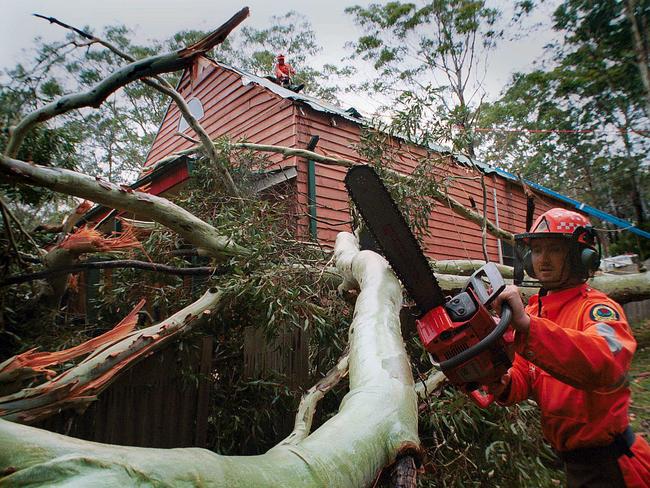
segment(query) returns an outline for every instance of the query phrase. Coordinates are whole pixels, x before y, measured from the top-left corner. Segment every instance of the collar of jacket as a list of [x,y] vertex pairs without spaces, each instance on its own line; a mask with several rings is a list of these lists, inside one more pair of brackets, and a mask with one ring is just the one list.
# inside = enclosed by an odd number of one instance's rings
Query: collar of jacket
[[562,308],[569,302],[576,298],[580,295],[585,296],[590,288],[585,282],[574,287],[559,291],[554,292],[541,296],[537,294],[531,297],[529,301],[529,306],[534,307],[532,310],[536,311],[539,316],[551,319],[557,316]]

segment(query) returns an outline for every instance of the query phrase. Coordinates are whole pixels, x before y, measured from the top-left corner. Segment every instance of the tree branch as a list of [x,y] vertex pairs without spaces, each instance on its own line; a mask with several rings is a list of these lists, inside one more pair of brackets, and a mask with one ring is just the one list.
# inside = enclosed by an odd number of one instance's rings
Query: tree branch
[[[110,478],[110,483],[128,486],[143,479],[164,479],[170,486],[187,483],[237,487],[260,486],[332,486],[341,487],[368,486],[382,467],[390,464],[403,455],[420,455],[417,427],[417,401],[410,367],[400,332],[399,317],[401,290],[398,282],[383,258],[369,251],[360,252],[353,237],[347,233],[336,241],[337,266],[349,279],[362,284],[350,330],[349,392],[336,415],[296,445],[278,445],[261,456],[221,456],[203,449],[152,450],[87,442],[0,419],[0,444],[7,448],[0,450],[0,472],[5,475],[3,481],[18,486],[27,482],[48,484],[54,479],[60,484],[98,485]],[[139,359],[152,350],[141,346],[143,342],[158,343],[157,335],[170,333],[193,319],[201,308],[194,304],[192,311],[184,310],[176,314],[176,324],[163,323],[127,337],[117,346],[103,349],[86,360],[82,368],[77,368],[74,375],[60,376],[58,394],[96,374],[95,368],[113,368],[133,352],[123,347],[129,343],[138,348]],[[12,398],[2,408],[11,407],[7,414],[17,419],[20,398]],[[52,393],[49,409],[56,408],[57,397]],[[213,295],[206,298],[216,307],[219,298]],[[30,419],[40,412],[32,410],[25,413]],[[75,401],[82,402],[89,399],[77,396]]]
[[27,232],[22,223],[13,213],[7,204],[0,195],[0,206],[6,211],[8,215],[16,224],[21,232],[27,239],[35,248],[37,252],[42,258],[46,253],[44,250],[40,248],[31,235]]
[[[264,145],[248,143],[233,143],[232,147],[264,152],[280,153],[289,156],[295,156],[302,157],[326,164],[345,167],[349,167],[363,163],[341,158],[326,156],[304,149],[297,149],[280,146]],[[435,189],[431,189],[430,197],[449,207],[450,209],[481,227],[483,226],[483,217],[482,215],[467,208],[459,202],[445,193]],[[486,225],[487,230],[494,236],[500,239],[513,243],[515,238],[513,234],[498,227],[488,219]],[[158,162],[158,164],[177,158],[179,156],[191,154],[197,151],[197,146],[186,150],[180,151]],[[401,178],[409,177],[395,171],[390,172]]]
[[248,255],[249,251],[235,243],[230,239],[219,235],[216,229],[186,210],[164,198],[142,192],[135,191],[128,187],[121,186],[66,169],[42,166],[0,156],[0,171],[22,183],[51,189],[62,193],[87,199],[112,208],[132,212],[138,216],[158,222],[175,231],[187,241],[199,248],[199,252],[216,257],[239,255]]
[[25,423],[33,423],[62,409],[80,405],[85,406],[116,379],[119,372],[130,367],[180,334],[187,331],[195,326],[198,318],[209,314],[221,305],[223,293],[213,289],[208,291],[199,299],[165,320],[148,328],[132,332],[126,336],[104,346],[97,350],[77,365],[51,380],[32,388],[26,389],[0,398],[0,418]]
[[[155,75],[155,81],[146,77],[140,80],[145,84],[167,95],[173,99],[185,119],[201,140],[204,153],[218,170],[229,195],[236,196],[240,194],[226,166],[219,157],[209,135],[192,114],[189,107],[181,95],[163,78]],[[201,41],[186,49],[193,50],[200,54],[203,52],[199,46],[203,46],[212,49],[216,43],[223,42],[229,33],[242,21],[249,15],[248,8],[244,8],[223,25]],[[64,23],[53,17],[45,17],[35,13],[35,16],[42,18],[71,30],[84,37],[104,46],[120,57],[134,63],[135,58],[120,50],[111,43]]]
[[3,287],[27,282],[48,277],[73,273],[90,269],[114,269],[125,268],[136,269],[180,276],[208,276],[213,274],[219,269],[215,267],[196,267],[182,268],[155,263],[135,260],[112,260],[108,261],[88,261],[79,263],[69,266],[35,272],[26,274],[10,276],[0,283],[0,288]]
[[72,110],[87,107],[99,107],[109,95],[125,85],[141,78],[155,76],[163,73],[176,71],[190,65],[195,57],[204,53],[223,41],[232,30],[248,16],[248,8],[244,8],[223,25],[193,45],[175,52],[158,55],[136,61],[116,71],[86,92],[67,95],[29,114],[16,125],[10,129],[10,135],[5,152],[7,156],[14,158],[27,132],[35,125]]
[[13,248],[17,258],[18,264],[23,265],[24,263],[14,237],[13,232],[11,228],[10,219],[7,210],[6,206],[0,198],[0,210],[2,214],[4,226],[6,230],[6,234],[9,241],[10,248]]
[[348,374],[349,356],[349,352],[346,350],[335,366],[302,396],[295,419],[294,430],[278,445],[295,445],[304,440],[310,434],[314,414],[315,414],[317,403],[335,386]]

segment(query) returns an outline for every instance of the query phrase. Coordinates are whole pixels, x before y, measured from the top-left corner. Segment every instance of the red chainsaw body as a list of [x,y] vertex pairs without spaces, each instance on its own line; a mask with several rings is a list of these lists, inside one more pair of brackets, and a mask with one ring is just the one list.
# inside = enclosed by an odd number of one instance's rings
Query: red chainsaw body
[[[416,322],[419,335],[423,345],[436,363],[441,363],[454,357],[480,342],[494,329],[496,324],[495,319],[488,311],[486,307],[477,300],[473,293],[469,290],[476,308],[473,314],[464,320],[456,321],[452,320],[445,305],[437,306],[429,311]],[[515,339],[512,329],[508,328],[501,338],[490,348],[453,368],[443,371],[450,381],[456,385],[462,386],[469,391],[476,389],[480,385],[498,382],[511,365],[506,354]]]

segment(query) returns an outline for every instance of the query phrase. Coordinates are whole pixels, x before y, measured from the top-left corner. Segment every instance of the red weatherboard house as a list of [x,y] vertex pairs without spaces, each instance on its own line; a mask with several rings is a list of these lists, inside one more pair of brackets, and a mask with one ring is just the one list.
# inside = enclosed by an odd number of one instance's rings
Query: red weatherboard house
[[[359,143],[364,119],[353,109],[345,110],[307,95],[292,92],[268,80],[203,57],[183,73],[178,89],[203,127],[213,139],[222,136],[254,143],[304,149],[308,147],[313,136],[319,136],[315,152],[331,156],[362,162],[355,148]],[[323,246],[332,246],[338,232],[349,229],[348,197],[343,182],[346,169],[312,162],[300,157],[288,157],[278,154],[269,154],[269,164],[259,188],[266,188],[282,182],[295,199],[298,211],[297,239],[318,239]],[[394,149],[401,161],[403,171],[410,174],[419,160],[427,155],[438,155],[444,158],[443,170],[447,176],[462,176],[466,178],[453,180],[447,191],[450,196],[469,208],[474,204],[481,210],[483,206],[483,192],[478,177],[484,172],[487,189],[487,210],[489,219],[508,231],[521,232],[525,230],[526,202],[522,187],[516,177],[499,169],[472,163],[464,157],[450,154],[444,147],[427,148],[393,138]],[[188,179],[188,157],[168,158],[175,153],[194,146],[195,133],[181,117],[178,108],[171,102],[147,157],[141,178],[131,186],[156,194],[172,192]],[[437,205],[430,218],[431,235],[425,239],[425,252],[434,259],[484,259],[481,241],[482,232],[478,225],[456,214],[442,204]],[[536,215],[554,206],[576,207],[578,203],[533,183],[536,199]],[[498,239],[488,234],[487,245],[490,260],[512,265],[510,246],[500,249]],[[309,205],[310,196],[315,205]]]

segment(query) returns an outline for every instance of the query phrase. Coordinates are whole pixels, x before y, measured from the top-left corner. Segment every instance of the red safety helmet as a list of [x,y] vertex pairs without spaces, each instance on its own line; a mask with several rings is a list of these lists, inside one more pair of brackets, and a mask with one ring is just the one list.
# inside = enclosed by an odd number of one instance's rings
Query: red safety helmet
[[569,240],[569,261],[575,274],[585,280],[599,267],[601,258],[600,243],[597,233],[587,218],[580,213],[562,208],[552,208],[541,215],[537,218],[529,232],[515,235],[515,240],[526,271],[531,277],[535,277],[530,249],[530,240],[537,238],[562,237]]
[[515,236],[526,240],[537,237],[550,237],[554,236],[575,237],[577,241],[585,245],[590,246],[594,246],[594,239],[593,232],[589,232],[592,228],[589,220],[580,213],[562,208],[552,208],[541,215],[537,218],[529,232]]
[[285,56],[282,54],[278,54],[277,57],[277,61],[279,61],[284,62]]

